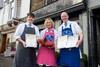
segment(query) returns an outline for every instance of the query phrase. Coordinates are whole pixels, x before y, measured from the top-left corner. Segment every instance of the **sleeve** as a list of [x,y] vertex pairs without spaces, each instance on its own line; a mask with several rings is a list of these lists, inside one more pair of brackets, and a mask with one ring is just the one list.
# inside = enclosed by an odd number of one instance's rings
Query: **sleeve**
[[36,27],[36,36],[39,37],[40,37],[39,29],[40,28]]
[[21,38],[21,36],[23,32],[24,28],[24,24],[22,24],[18,25],[18,27],[16,29],[15,33],[14,34],[14,38],[16,39]]
[[54,29],[55,40],[57,40],[58,36],[58,32],[55,30]]
[[43,29],[40,33],[40,38],[42,38],[42,40],[44,35],[44,31]]
[[61,25],[58,29],[58,36],[62,36],[62,32]]
[[83,32],[82,31],[81,27],[76,23],[78,22],[74,22],[74,24],[73,25],[76,32],[77,33]]

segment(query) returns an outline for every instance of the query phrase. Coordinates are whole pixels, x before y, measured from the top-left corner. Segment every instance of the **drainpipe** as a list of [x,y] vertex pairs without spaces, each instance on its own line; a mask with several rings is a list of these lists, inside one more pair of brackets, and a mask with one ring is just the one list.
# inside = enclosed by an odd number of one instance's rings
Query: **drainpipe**
[[[89,27],[90,24],[89,19],[89,11],[88,4],[88,0],[84,0],[85,7],[86,7],[87,19],[87,28],[88,40],[88,53],[89,53],[90,50],[89,49],[90,49],[89,46],[90,48],[89,43],[90,45],[89,40],[90,42],[89,37],[90,37],[89,34],[90,34]],[[88,57],[87,62],[88,60],[87,65],[87,67],[91,67],[89,64],[90,60],[89,62],[89,56]],[[91,54],[88,54],[88,56],[89,55]]]
[[32,0],[30,0],[30,3],[29,12],[32,12]]
[[89,64],[91,64],[90,58],[91,59],[90,55],[91,57],[90,46],[90,40],[91,42],[90,37],[91,35],[89,34],[91,33],[90,30],[90,23],[89,19],[90,21],[89,16],[89,11],[88,4],[88,0],[85,0],[87,5],[86,6],[87,18],[87,24],[88,28],[87,26],[88,30],[87,28],[88,32],[87,30],[88,36],[88,50],[89,54],[88,59],[88,67],[89,67],[93,66]]

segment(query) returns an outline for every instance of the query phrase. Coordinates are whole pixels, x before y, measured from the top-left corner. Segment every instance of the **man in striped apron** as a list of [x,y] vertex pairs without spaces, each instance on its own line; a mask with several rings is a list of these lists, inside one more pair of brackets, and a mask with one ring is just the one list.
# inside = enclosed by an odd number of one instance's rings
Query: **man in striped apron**
[[[79,36],[76,38],[80,37],[79,38],[76,45],[77,47],[66,48],[62,48],[61,47],[59,56],[58,60],[58,64],[62,67],[80,67],[80,56],[79,47],[83,39],[83,36],[82,31],[78,24],[74,21],[69,21],[68,19],[69,17],[67,13],[66,12],[62,12],[61,14],[61,18],[63,22],[59,28],[58,27],[58,32],[59,36],[63,36],[67,35],[68,37],[72,36],[71,37],[75,36]],[[62,43],[61,45],[63,45]]]

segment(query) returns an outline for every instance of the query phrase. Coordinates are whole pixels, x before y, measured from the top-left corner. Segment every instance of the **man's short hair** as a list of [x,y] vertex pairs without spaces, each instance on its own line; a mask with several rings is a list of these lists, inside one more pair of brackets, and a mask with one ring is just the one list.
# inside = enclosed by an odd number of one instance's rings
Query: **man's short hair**
[[30,16],[34,18],[35,17],[34,13],[27,13],[27,17]]

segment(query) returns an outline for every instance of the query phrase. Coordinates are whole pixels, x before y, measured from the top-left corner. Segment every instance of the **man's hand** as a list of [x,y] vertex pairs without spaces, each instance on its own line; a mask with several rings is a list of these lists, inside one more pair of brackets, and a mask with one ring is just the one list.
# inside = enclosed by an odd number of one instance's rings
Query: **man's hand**
[[24,40],[22,43],[25,48],[26,46],[26,42]]
[[20,38],[17,39],[17,40],[22,43],[23,46],[26,47],[26,42],[24,41]]
[[77,46],[75,47],[79,47],[81,44],[83,40],[83,33],[82,32],[78,33],[79,35],[79,39],[76,44]]
[[76,47],[79,47],[81,43],[81,41],[79,39],[76,44]]

